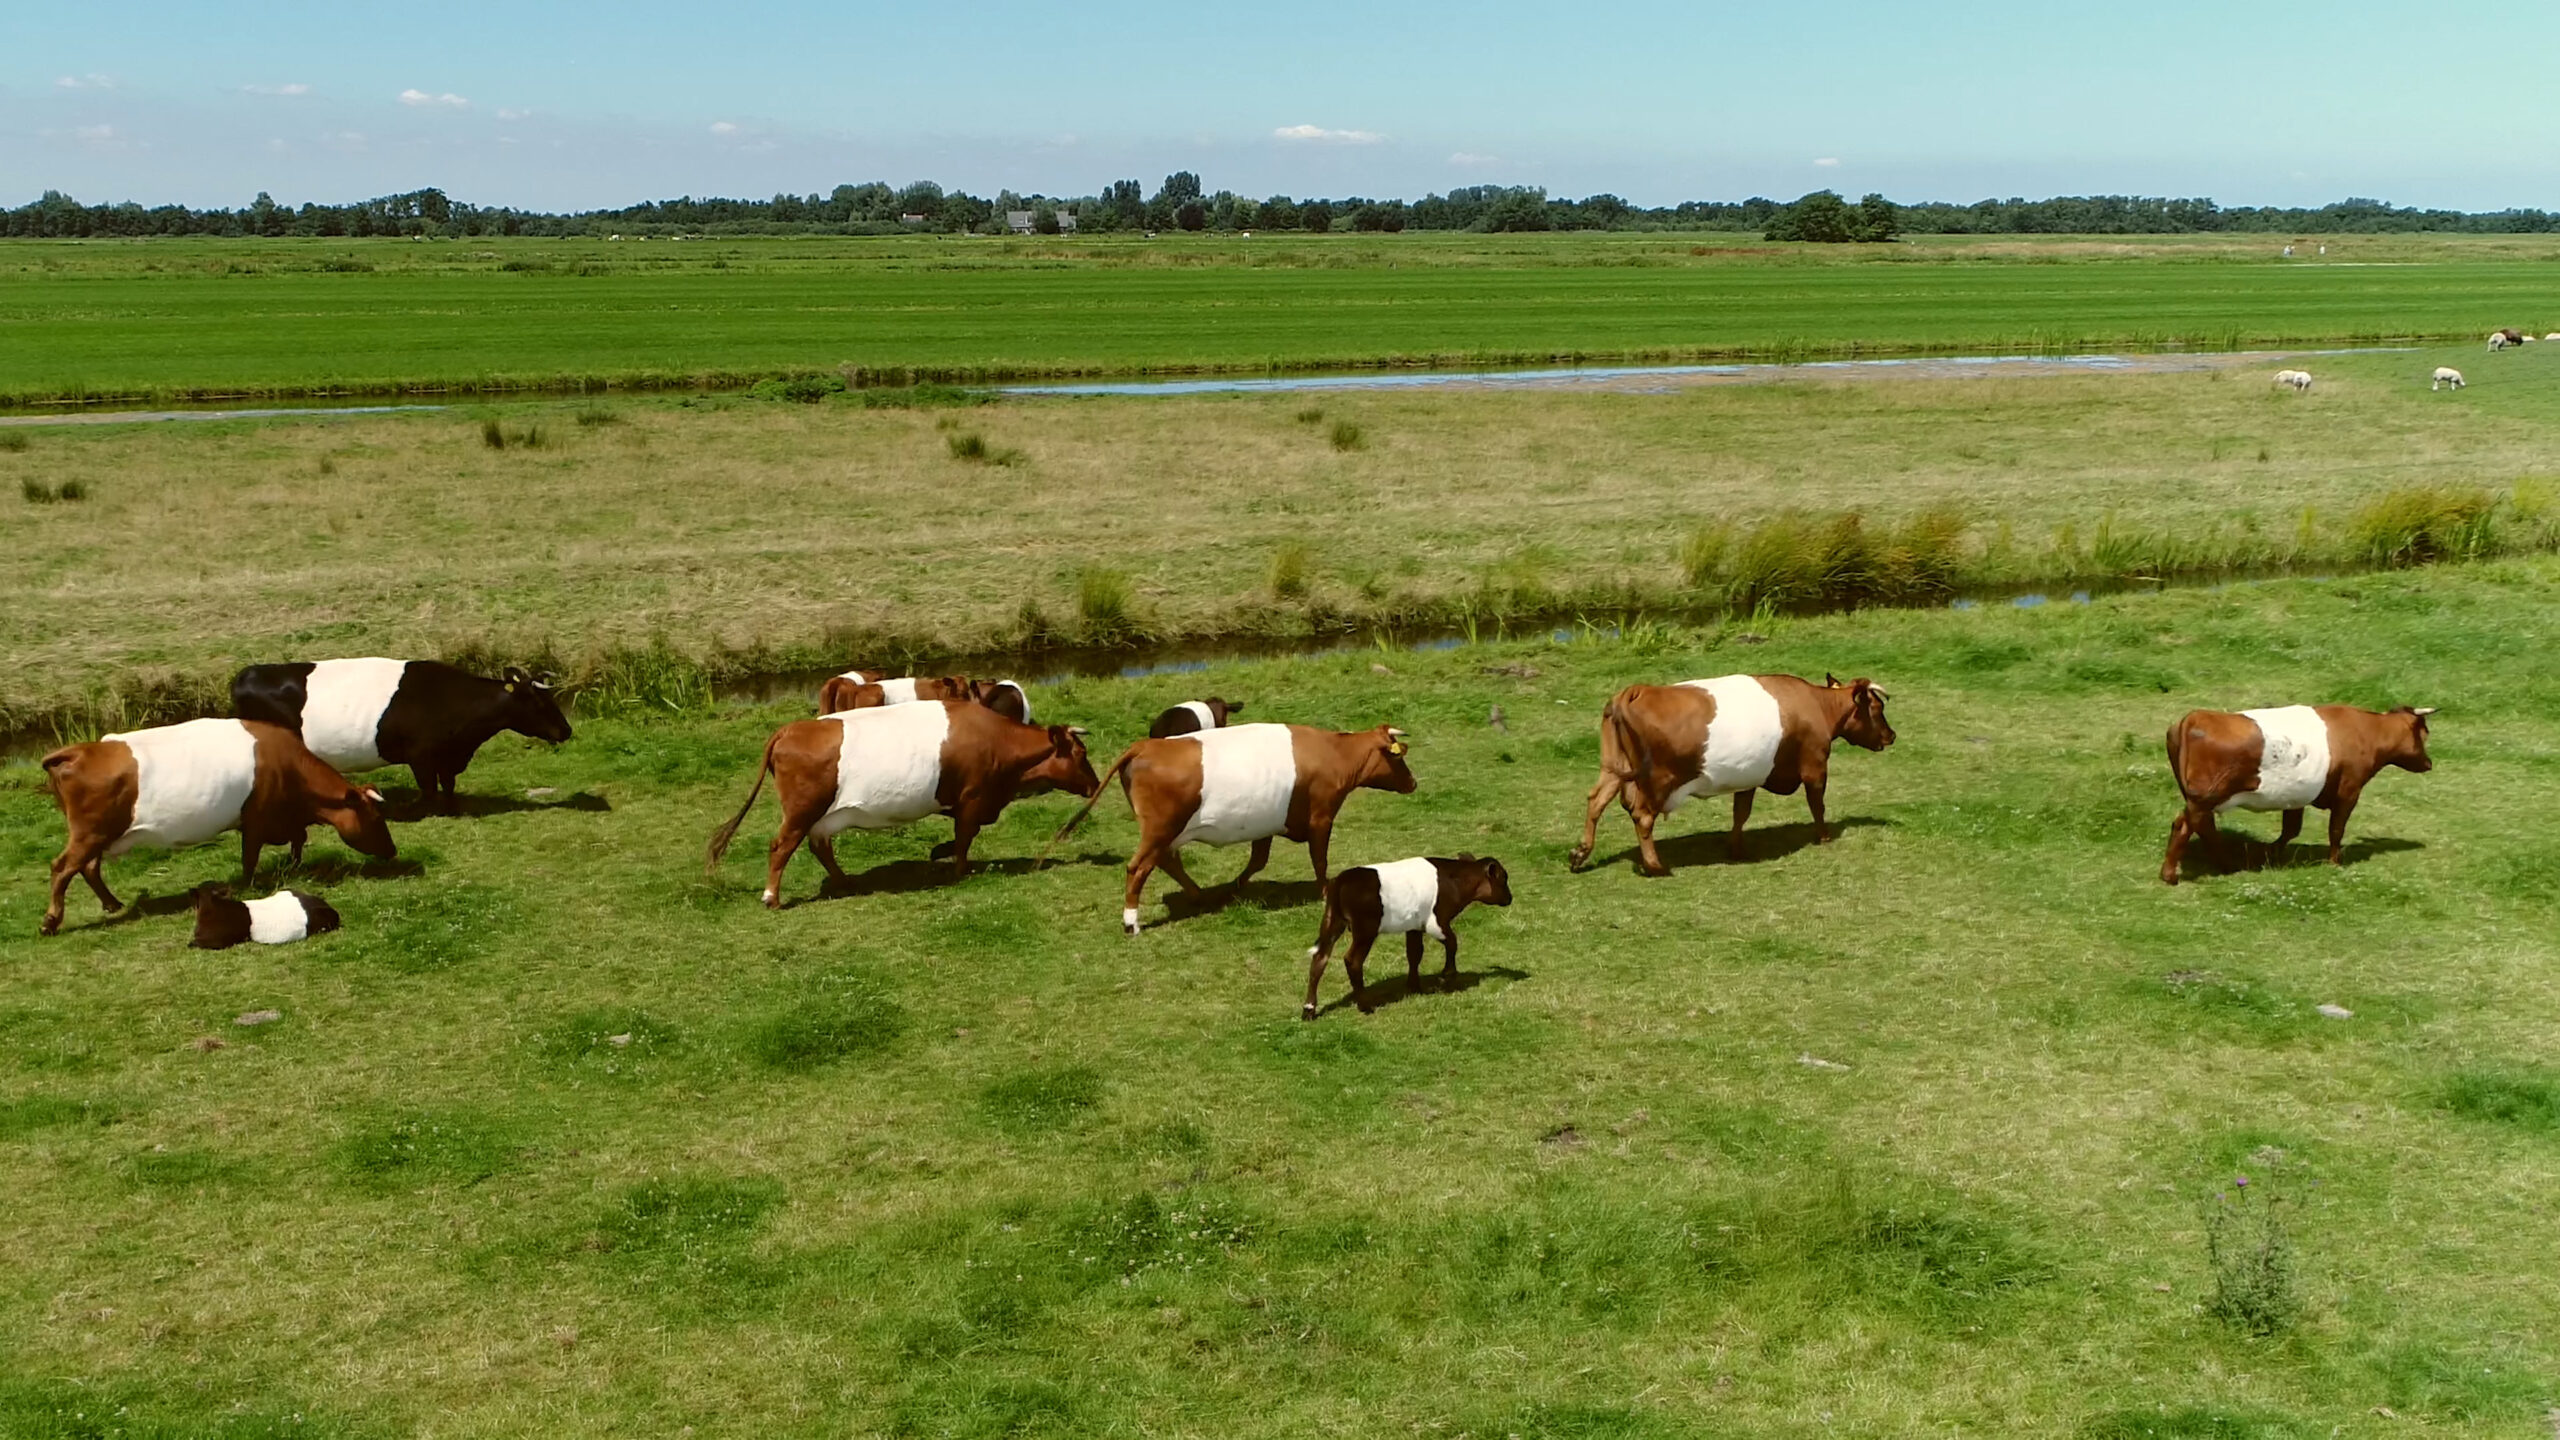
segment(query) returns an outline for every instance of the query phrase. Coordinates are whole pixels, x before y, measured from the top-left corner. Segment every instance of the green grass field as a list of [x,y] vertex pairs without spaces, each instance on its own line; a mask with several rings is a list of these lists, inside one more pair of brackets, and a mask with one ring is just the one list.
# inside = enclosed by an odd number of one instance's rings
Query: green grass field
[[0,406],[95,396],[167,398],[604,385],[689,386],[848,366],[883,374],[971,378],[1431,363],[2359,343],[2395,337],[2468,338],[2501,324],[2550,325],[2547,274],[2560,245],[2543,237],[2330,237],[2327,257],[2278,260],[2280,237],[2100,241],[1928,239],[1894,247],[1777,247],[1730,235],[1416,235],[1037,242],[968,238],[600,241],[11,242],[0,245]]
[[[845,845],[854,891],[821,900],[804,856],[778,916],[755,905],[769,799],[714,882],[699,857],[786,706],[582,726],[556,753],[502,737],[466,778],[471,814],[401,826],[401,860],[368,872],[324,839],[299,877],[346,913],[346,932],[292,948],[188,952],[182,893],[237,863],[227,845],[109,864],[135,914],[110,924],[79,894],[63,937],[32,938],[59,823],[25,763],[0,771],[0,1155],[11,1197],[0,1231],[0,1432],[40,1436],[557,1435],[1805,1436],[1970,1433],[2121,1437],[2541,1436],[2560,1393],[2560,979],[2560,851],[2549,831],[2560,560],[2045,605],[1779,621],[1764,644],[1732,629],[1231,665],[1167,680],[1069,683],[1036,698],[1114,750],[1166,702],[1214,689],[1271,718],[1412,728],[1419,794],[1355,798],[1335,843],[1342,863],[1472,848],[1509,862],[1517,906],[1466,917],[1465,987],[1294,1020],[1316,909],[1302,852],[1232,905],[1174,913],[1152,895],[1142,939],[1118,936],[1119,867],[1133,830],[1116,801],[1044,871],[1027,862],[1072,802],[1026,801],[980,847],[987,870],[948,888],[926,858],[942,827]],[[1799,800],[1764,800],[1745,864],[1718,864],[1721,806],[1681,813],[1668,881],[1634,876],[1620,819],[1584,876],[1562,867],[1595,766],[1594,714],[1617,685],[1741,669],[1872,674],[1893,689],[1898,746],[1835,764],[1835,846],[1811,847]],[[2158,737],[2186,707],[2312,700],[2438,704],[2434,774],[2383,776],[2358,812],[2344,869],[2290,859],[2165,890],[2153,877],[2173,804]],[[2264,1339],[2214,1318],[2207,1216],[2240,1175],[2281,1198],[2304,1310]]]
[[[2508,497],[2494,516],[2499,544],[2530,549],[2553,539],[2551,422],[2560,415],[2560,344],[2493,356],[2458,349],[2316,358],[2313,393],[2277,392],[2264,366],[2222,372],[1938,380],[1824,378],[1643,393],[1481,390],[1018,401],[953,409],[659,399],[556,403],[413,416],[0,430],[0,492],[20,544],[0,549],[0,726],[110,727],[216,696],[239,664],[296,656],[376,653],[545,662],[584,680],[654,642],[726,673],[948,659],[1043,642],[1323,633],[1350,622],[1500,626],[1711,605],[1731,578],[1690,576],[1680,558],[1698,526],[1733,523],[1732,564],[1752,550],[1741,533],[1783,514],[1859,511],[1881,533],[1937,511],[1960,517],[1955,579],[1986,587],[2362,564],[2366,509],[2391,492],[2449,487]],[[1121,611],[1087,614],[1079,580],[1097,567],[1128,581]],[[2468,368],[2470,390],[2430,394],[2424,376],[2445,360]],[[1003,463],[955,459],[952,445],[974,435]],[[10,496],[69,485],[88,498],[50,504]],[[1335,426],[1357,427],[1358,448],[1336,448]]]

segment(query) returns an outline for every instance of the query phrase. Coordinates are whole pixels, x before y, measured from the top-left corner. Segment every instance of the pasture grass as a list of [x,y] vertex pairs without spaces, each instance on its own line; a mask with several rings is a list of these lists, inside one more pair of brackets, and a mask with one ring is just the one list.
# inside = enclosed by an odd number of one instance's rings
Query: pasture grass
[[[1167,703],[1215,690],[1273,718],[1411,730],[1417,794],[1355,796],[1334,839],[1337,864],[1467,849],[1505,859],[1518,903],[1464,917],[1461,985],[1411,994],[1382,953],[1375,1016],[1351,1010],[1336,966],[1317,1022],[1294,1019],[1318,906],[1303,852],[1287,845],[1247,893],[1176,905],[1153,886],[1138,940],[1119,935],[1120,865],[1135,830],[1115,797],[1045,870],[1028,862],[1076,802],[1033,797],[982,838],[978,875],[947,883],[938,822],[840,844],[853,883],[829,894],[803,854],[768,914],[753,842],[705,879],[701,838],[743,796],[766,735],[806,705],[630,708],[555,750],[500,736],[465,777],[466,814],[400,823],[401,860],[368,869],[322,837],[293,883],[326,892],[347,928],[297,946],[189,952],[186,892],[237,864],[228,844],[108,863],[132,914],[109,922],[79,893],[63,936],[33,938],[59,822],[24,761],[0,770],[0,1156],[12,1183],[0,1234],[0,1429],[37,1435],[566,1434],[1825,1435],[1969,1431],[2119,1437],[2537,1435],[2560,1387],[2560,1132],[2553,1119],[2559,854],[2548,837],[2560,558],[2018,606],[1899,611],[1215,665],[1200,674],[1039,685],[1042,716],[1090,726],[1105,760]],[[1799,799],[1762,797],[1743,864],[1722,863],[1723,807],[1701,803],[1666,822],[1669,880],[1636,876],[1626,821],[1610,817],[1590,873],[1563,869],[1596,764],[1596,709],[1621,684],[1738,670],[1873,675],[1892,689],[1897,746],[1834,760],[1835,845],[1814,847]],[[2239,817],[2245,868],[2166,889],[2154,877],[2173,803],[2158,736],[2184,708],[2316,700],[2438,704],[2431,775],[2384,774],[2357,811],[2344,868],[2267,852],[2273,817]],[[2205,1206],[2239,1175],[2280,1187],[2299,1317],[2272,1337],[2220,1317]],[[1194,852],[1194,873],[1217,884],[1242,852]]]
[[[576,424],[592,401],[426,415],[49,430],[34,453],[0,455],[0,485],[83,489],[85,504],[24,504],[0,561],[0,729],[75,735],[216,706],[238,664],[311,654],[391,653],[554,670],[614,711],[699,704],[703,675],[925,662],[1060,643],[1127,645],[1145,637],[1331,636],[1361,624],[1501,632],[1757,605],[1943,603],[1951,591],[1985,594],[2517,553],[2560,543],[2547,433],[2560,408],[2560,351],[2536,346],[2472,366],[2480,382],[2458,395],[2426,391],[2434,352],[2321,357],[2312,394],[2272,391],[2254,371],[1925,380],[1819,378],[1646,393],[1469,390],[1341,395],[1315,411],[1289,395],[1018,401],[972,407],[647,399],[617,403],[614,425]],[[1321,442],[1330,423],[1357,426],[1367,448],[1340,452]]]
[[2553,237],[2335,236],[2328,257],[2280,258],[2281,236],[1919,238],[1892,246],[1771,245],[1737,235],[1589,234],[1214,237],[628,239],[0,241],[0,326],[43,341],[0,347],[0,405],[312,395],[772,387],[775,399],[815,400],[843,387],[1135,373],[2265,346],[2473,340],[2502,322],[2545,329]]

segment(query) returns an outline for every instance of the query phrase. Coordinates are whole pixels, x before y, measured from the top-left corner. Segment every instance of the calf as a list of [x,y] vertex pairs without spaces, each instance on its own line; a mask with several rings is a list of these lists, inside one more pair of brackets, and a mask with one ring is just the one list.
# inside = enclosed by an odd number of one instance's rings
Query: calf
[[289,943],[341,929],[341,916],[323,899],[300,891],[286,890],[262,899],[244,902],[231,898],[219,886],[200,887],[195,896],[195,929],[190,943],[193,948],[226,949],[247,941],[271,945]]
[[1819,844],[1830,840],[1825,813],[1828,762],[1834,741],[1843,739],[1874,752],[1890,746],[1896,738],[1886,716],[1886,691],[1861,677],[1845,685],[1829,675],[1822,685],[1785,675],[1733,675],[1666,686],[1636,685],[1623,690],[1604,707],[1601,727],[1602,773],[1588,799],[1582,841],[1569,855],[1569,867],[1579,870],[1595,847],[1597,821],[1614,798],[1633,818],[1645,874],[1668,875],[1654,843],[1653,826],[1692,796],[1733,794],[1733,820],[1727,857],[1740,860],[1742,835],[1756,789],[1782,795],[1804,789]]
[[2165,884],[2177,885],[2187,841],[2201,838],[2218,869],[2231,866],[2214,816],[2233,809],[2283,812],[2277,847],[2289,845],[2301,831],[2305,806],[2329,810],[2329,864],[2341,864],[2343,835],[2363,789],[2385,765],[2423,774],[2432,768],[2426,746],[2431,706],[2375,712],[2345,705],[2295,706],[2237,712],[2194,710],[2167,732],[2167,754],[2185,804],[2172,827],[2160,878]]
[[2461,372],[2457,369],[2450,367],[2439,367],[2433,372],[2431,391],[2447,388],[2458,389],[2463,388],[2466,382]]
[[386,859],[397,853],[374,790],[354,786],[310,751],[292,731],[260,722],[209,719],[121,734],[56,750],[40,762],[69,831],[64,850],[52,863],[50,898],[39,932],[50,936],[59,930],[67,888],[75,875],[83,877],[110,915],[123,907],[103,882],[102,862],[137,847],[176,849],[236,828],[241,833],[244,886],[254,880],[262,847],[288,843],[298,863],[308,826],[326,822],[359,853]]
[[1167,709],[1156,718],[1150,728],[1150,738],[1163,739],[1226,727],[1230,718],[1245,708],[1243,702],[1232,702],[1213,696],[1203,700],[1183,702]]
[[397,764],[410,766],[424,802],[452,814],[458,810],[457,781],[480,747],[503,729],[556,745],[573,737],[552,690],[518,667],[508,666],[499,680],[480,677],[441,662],[366,658],[246,666],[231,682],[235,717],[294,730],[313,753],[341,772],[352,773]]
[[804,838],[832,880],[847,879],[833,852],[833,836],[847,829],[889,830],[937,813],[951,816],[955,824],[954,879],[967,875],[972,842],[1017,796],[1060,787],[1089,798],[1100,790],[1079,727],[1034,727],[1008,719],[971,700],[870,708],[786,724],[770,739],[746,804],[711,839],[706,870],[713,871],[771,775],[775,782],[782,820],[769,852],[763,903],[777,909],[782,872]]
[[1458,941],[1453,928],[1455,917],[1473,902],[1508,907],[1512,899],[1504,867],[1498,860],[1463,854],[1454,859],[1427,857],[1348,869],[1329,882],[1318,941],[1309,951],[1310,970],[1302,1020],[1317,1018],[1319,983],[1333,944],[1347,928],[1353,940],[1344,962],[1357,1006],[1365,1015],[1373,1010],[1365,989],[1364,965],[1373,944],[1382,933],[1403,933],[1408,967],[1408,992],[1418,992],[1425,935],[1443,941],[1445,960],[1439,976],[1444,991],[1452,986],[1457,976]]
[[[1220,846],[1251,843],[1249,861],[1232,884],[1240,887],[1267,864],[1275,837],[1305,843],[1317,882],[1326,880],[1330,834],[1342,804],[1355,789],[1368,788],[1409,795],[1416,788],[1402,731],[1389,726],[1345,734],[1295,725],[1264,723],[1215,729],[1184,736],[1138,741],[1119,757],[1103,778],[1118,775],[1142,834],[1128,866],[1124,898],[1124,932],[1135,937],[1144,883],[1161,866],[1190,894],[1201,892],[1180,861],[1179,847],[1195,841]],[[1052,846],[1071,834],[1095,808],[1090,799],[1051,841]]]

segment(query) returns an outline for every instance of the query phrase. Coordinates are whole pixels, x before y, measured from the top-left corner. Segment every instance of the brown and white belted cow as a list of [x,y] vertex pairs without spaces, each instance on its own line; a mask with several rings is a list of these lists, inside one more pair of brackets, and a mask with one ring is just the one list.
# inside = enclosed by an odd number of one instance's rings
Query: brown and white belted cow
[[1829,675],[1821,685],[1786,675],[1732,675],[1666,686],[1632,685],[1605,705],[1601,725],[1602,773],[1588,800],[1583,836],[1568,860],[1574,870],[1586,864],[1595,844],[1598,820],[1613,798],[1633,817],[1644,872],[1658,877],[1669,873],[1655,846],[1654,824],[1693,796],[1733,794],[1733,820],[1727,855],[1741,859],[1743,830],[1757,789],[1784,796],[1804,789],[1819,844],[1829,842],[1825,805],[1828,763],[1834,742],[1843,739],[1874,752],[1890,746],[1896,738],[1886,716],[1887,692],[1863,677],[1844,684]]
[[[1144,883],[1161,866],[1190,894],[1202,891],[1180,862],[1179,847],[1194,842],[1223,846],[1250,842],[1249,861],[1233,883],[1239,887],[1266,866],[1275,837],[1306,844],[1317,881],[1326,880],[1329,839],[1340,808],[1352,792],[1363,787],[1410,795],[1416,787],[1401,730],[1388,726],[1348,733],[1287,724],[1265,723],[1218,728],[1178,737],[1138,741],[1120,756],[1103,777],[1119,776],[1142,833],[1129,865],[1124,897],[1124,931],[1135,936]],[[1090,799],[1051,841],[1053,845],[1073,833],[1095,806]]]
[[942,701],[865,709],[786,724],[768,741],[752,792],[736,816],[713,833],[706,869],[714,869],[771,775],[775,781],[782,822],[769,850],[768,874],[762,898],[767,908],[778,908],[782,871],[805,838],[831,879],[846,879],[833,853],[833,836],[847,829],[889,830],[938,813],[954,820],[954,878],[966,876],[973,839],[1017,797],[1058,787],[1089,798],[1100,790],[1079,727],[1024,725],[973,701]]
[[2422,774],[2433,768],[2427,750],[2429,706],[2376,712],[2346,705],[2294,706],[2236,712],[2197,710],[2180,719],[2167,733],[2167,755],[2185,804],[2173,825],[2161,873],[2163,883],[2177,885],[2187,842],[2200,837],[2217,867],[2228,870],[2231,862],[2214,816],[2232,809],[2283,812],[2277,847],[2288,845],[2299,835],[2306,806],[2329,810],[2329,863],[2341,864],[2344,833],[2364,787],[2387,765]]
[[1344,961],[1356,1005],[1365,1015],[1373,1010],[1365,988],[1364,963],[1381,934],[1403,933],[1408,967],[1408,992],[1418,992],[1425,936],[1442,940],[1445,958],[1440,977],[1444,990],[1457,979],[1458,943],[1453,921],[1470,904],[1481,903],[1506,907],[1513,903],[1506,870],[1498,860],[1463,854],[1455,858],[1422,857],[1346,870],[1329,882],[1317,943],[1308,951],[1310,967],[1302,1020],[1317,1018],[1320,979],[1333,946],[1346,929],[1353,939]]
[[1168,738],[1226,727],[1232,717],[1246,709],[1244,702],[1212,696],[1201,700],[1181,702],[1161,712],[1150,725],[1150,738]]
[[1026,690],[1014,680],[978,681],[964,675],[935,678],[893,677],[884,672],[852,670],[830,678],[821,689],[820,714],[940,700],[975,700],[1009,719],[1031,724],[1032,712]]
[[40,762],[69,829],[64,851],[52,862],[50,898],[39,932],[50,936],[58,931],[71,878],[81,876],[111,915],[123,907],[103,882],[102,863],[137,847],[176,849],[237,828],[241,835],[244,886],[254,880],[262,847],[285,843],[299,862],[307,827],[325,822],[361,854],[387,859],[397,853],[374,790],[353,785],[310,751],[293,731],[271,724],[224,719],[207,719],[119,734],[55,750]]

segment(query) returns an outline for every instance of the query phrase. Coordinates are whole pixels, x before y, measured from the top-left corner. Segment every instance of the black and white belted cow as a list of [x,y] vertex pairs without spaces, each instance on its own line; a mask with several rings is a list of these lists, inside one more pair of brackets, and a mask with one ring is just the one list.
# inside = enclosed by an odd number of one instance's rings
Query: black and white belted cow
[[498,679],[483,678],[442,662],[374,657],[246,666],[231,684],[235,718],[277,725],[297,733],[313,753],[344,774],[393,765],[410,766],[423,800],[453,814],[458,808],[456,782],[479,748],[503,729],[557,745],[573,735],[551,689],[520,668],[509,666]]

